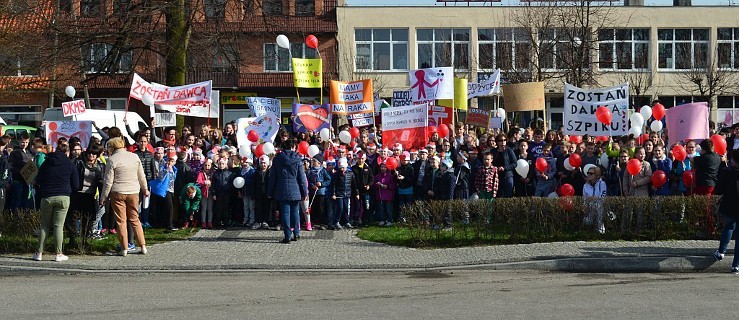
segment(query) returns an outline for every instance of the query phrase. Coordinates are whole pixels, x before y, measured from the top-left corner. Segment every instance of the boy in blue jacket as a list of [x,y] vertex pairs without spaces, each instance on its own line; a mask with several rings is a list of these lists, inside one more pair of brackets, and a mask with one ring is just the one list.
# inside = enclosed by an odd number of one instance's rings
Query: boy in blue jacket
[[244,186],[239,191],[239,195],[243,201],[244,216],[243,221],[243,225],[248,228],[254,229],[258,229],[260,225],[255,226],[255,209],[252,186],[254,173],[255,171],[252,165],[253,161],[249,156],[242,164],[240,175],[245,180]]

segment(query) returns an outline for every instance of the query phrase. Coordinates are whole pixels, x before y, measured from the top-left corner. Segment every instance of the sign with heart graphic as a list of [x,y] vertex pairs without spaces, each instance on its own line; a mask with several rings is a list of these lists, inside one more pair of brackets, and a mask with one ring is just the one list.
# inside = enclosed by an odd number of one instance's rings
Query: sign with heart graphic
[[249,118],[239,118],[236,122],[237,128],[236,132],[237,142],[239,146],[245,145],[250,147],[253,143],[247,137],[248,133],[252,130],[256,132],[259,138],[257,145],[265,142],[269,142],[273,143],[280,127],[280,120],[278,116],[273,113],[269,112],[261,116]]
[[52,146],[55,150],[59,138],[63,137],[68,139],[74,136],[81,138],[80,139],[82,149],[87,149],[92,132],[92,121],[46,121],[45,129],[46,139]]
[[293,132],[308,132],[310,131],[317,132],[324,128],[330,128],[331,122],[331,115],[329,111],[330,105],[328,104],[321,105],[299,104],[293,104],[293,117],[294,115],[293,128]]

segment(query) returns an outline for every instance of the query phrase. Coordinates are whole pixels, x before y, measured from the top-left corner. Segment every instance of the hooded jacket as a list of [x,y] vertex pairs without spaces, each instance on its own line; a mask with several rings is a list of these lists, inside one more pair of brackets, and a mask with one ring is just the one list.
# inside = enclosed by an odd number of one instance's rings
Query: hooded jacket
[[213,174],[211,181],[211,188],[208,195],[221,196],[228,194],[232,191],[233,183],[234,178],[235,179],[236,175],[228,169],[216,169]]
[[302,161],[302,156],[291,150],[283,150],[274,158],[270,172],[268,188],[267,194],[278,201],[298,201],[308,196],[307,184],[307,180]]
[[45,198],[55,196],[70,196],[73,190],[77,190],[79,186],[79,178],[78,173],[74,165],[64,153],[60,152],[53,152],[48,155],[43,165],[41,166],[37,175],[36,182],[39,186],[38,193],[38,198]]
[[308,174],[308,178],[309,184],[311,188],[315,187],[318,182],[320,182],[322,186],[315,188],[315,194],[320,195],[326,195],[327,190],[331,183],[331,176],[325,168],[321,166],[322,167],[311,167]]
[[96,192],[102,191],[103,181],[103,165],[98,161],[96,161],[93,168],[87,167],[86,161],[81,159],[77,159],[73,161],[76,168],[79,182],[78,187],[73,191],[81,191],[83,187],[85,170],[90,170],[95,172],[94,184],[90,188],[97,191]]
[[736,209],[739,204],[739,169],[735,167],[731,166],[730,167],[722,168],[718,177],[718,182],[715,187],[714,194],[722,196],[719,204],[718,211],[721,214],[733,217],[739,217],[739,210]]

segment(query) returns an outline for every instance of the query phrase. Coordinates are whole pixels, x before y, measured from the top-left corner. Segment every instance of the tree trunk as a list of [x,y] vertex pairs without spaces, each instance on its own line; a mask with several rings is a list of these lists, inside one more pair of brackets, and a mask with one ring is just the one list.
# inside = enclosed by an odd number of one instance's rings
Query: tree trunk
[[[167,50],[166,51],[166,85],[171,86],[180,86],[186,84],[186,57],[190,34],[188,25],[186,19],[185,0],[173,0],[169,5],[166,15],[167,24],[166,35]],[[184,124],[184,116],[177,116],[177,131],[180,132]]]

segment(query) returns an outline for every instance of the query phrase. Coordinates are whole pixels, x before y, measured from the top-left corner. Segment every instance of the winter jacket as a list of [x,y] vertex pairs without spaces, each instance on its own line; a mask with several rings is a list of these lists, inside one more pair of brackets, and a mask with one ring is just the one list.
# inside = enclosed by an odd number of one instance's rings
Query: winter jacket
[[717,195],[722,195],[719,205],[718,212],[723,215],[734,217],[739,217],[739,210],[736,209],[739,207],[739,168],[732,166],[728,167],[722,168],[716,185],[713,193]]
[[398,188],[404,189],[413,187],[415,185],[416,177],[414,169],[412,165],[409,164],[405,165],[400,165],[397,170],[398,174],[404,177],[404,179],[398,181]]
[[[621,170],[625,171],[621,186],[623,191],[623,196],[638,196],[649,197],[649,187],[651,180],[652,171],[651,166],[648,161],[642,161],[642,167],[640,171],[635,175],[631,175],[628,171],[626,167]],[[632,187],[631,182],[636,182],[636,187]]]
[[[314,190],[315,194],[320,195],[326,195],[328,189],[331,184],[331,176],[327,170],[323,167],[311,167],[308,173],[308,181],[310,190]],[[320,188],[315,185],[320,182],[321,184]]]
[[595,197],[602,198],[607,195],[607,187],[605,181],[599,179],[593,186],[589,183],[585,183],[582,195],[585,197]]
[[211,186],[209,191],[209,195],[214,196],[221,196],[227,194],[231,192],[233,187],[233,180],[235,179],[236,175],[228,169],[216,169],[213,173],[211,179]]
[[270,174],[270,170],[268,169],[263,171],[258,167],[253,174],[252,189],[252,196],[255,198],[262,198],[268,196],[268,186]]
[[357,165],[352,166],[351,170],[354,176],[358,190],[360,195],[365,195],[371,193],[371,188],[369,190],[364,186],[370,186],[370,188],[374,183],[373,179],[374,177],[374,173],[380,171],[374,171],[372,167],[365,160],[365,165],[361,168]]
[[25,150],[25,152],[21,149],[15,149],[10,153],[8,157],[8,161],[10,166],[10,170],[13,181],[25,182],[20,172],[20,171],[26,163],[34,158],[34,154],[32,153],[31,148]]
[[455,177],[454,172],[450,170],[443,172],[441,170],[437,170],[434,175],[433,184],[433,189],[434,195],[433,199],[438,200],[449,200],[453,199],[454,190],[455,184]]
[[203,199],[207,199],[209,196],[209,185],[206,185],[206,181],[210,181],[212,175],[212,171],[211,169],[211,173],[206,173],[205,171],[201,171],[198,176],[196,180],[197,185],[200,187],[201,193]]
[[[549,181],[550,180],[555,179],[556,176],[557,178],[557,161],[555,158],[551,157],[546,157],[542,156],[547,162],[548,166],[546,170],[544,172],[547,176]],[[537,180],[545,180],[542,178],[537,174],[536,176]],[[537,172],[538,173],[538,169],[534,168]],[[536,163],[536,160],[533,162]]]
[[[194,183],[189,183],[183,187],[183,189],[179,196],[180,196],[180,207],[183,212],[187,215],[191,215],[198,211],[200,207],[200,203],[202,199],[202,194],[200,188]],[[188,197],[187,190],[188,186],[193,186],[195,189],[195,196],[192,198]]]
[[274,199],[278,201],[296,201],[308,197],[307,180],[302,161],[302,157],[294,151],[288,150],[282,150],[273,160],[269,178],[268,193]]
[[91,189],[93,189],[97,192],[101,192],[103,183],[103,166],[100,162],[96,161],[94,167],[92,168],[87,167],[86,161],[79,159],[75,159],[74,163],[78,176],[78,180],[79,182],[78,187],[73,191],[77,192],[82,190],[84,181],[85,173],[86,170],[91,170],[95,172],[95,177]]
[[252,197],[253,192],[252,188],[253,182],[253,176],[255,171],[254,167],[249,166],[249,168],[241,167],[241,170],[239,176],[243,178],[245,183],[244,182],[244,186],[240,190],[240,195],[247,197]]
[[5,155],[0,154],[0,188],[7,188],[10,186],[12,179],[10,172],[10,167],[8,161],[8,157]]
[[704,186],[711,187],[715,186],[718,180],[718,174],[721,163],[720,157],[717,153],[708,151],[699,157],[694,157],[695,173],[695,186]]
[[469,193],[470,188],[471,184],[470,177],[470,169],[469,165],[466,161],[464,164],[460,165],[455,168],[455,182],[456,180],[455,189],[455,193],[466,191]]
[[166,166],[166,162],[162,162],[158,171],[158,175],[156,179],[149,181],[149,185],[151,189],[151,193],[160,197],[166,197],[168,190],[171,181],[175,180],[178,173],[178,169],[174,166],[172,167],[172,171],[168,173]]
[[39,170],[36,178],[36,182],[39,187],[37,190],[37,196],[41,199],[54,196],[70,196],[73,190],[77,190],[79,183],[78,173],[76,168],[63,152],[54,152],[47,155],[47,159]]
[[[416,185],[424,185],[424,181],[428,181],[427,180],[426,176],[430,175],[432,170],[429,161],[420,161],[420,160],[413,163],[414,175],[415,180],[414,183]],[[424,169],[424,176],[420,176],[421,168],[422,165]]]
[[[378,197],[378,200],[383,201],[393,201],[397,185],[395,176],[389,170],[384,173],[380,173],[375,175],[374,179]],[[379,184],[386,185],[386,188],[382,188]]]
[[357,184],[353,172],[349,171],[342,173],[341,171],[337,171],[332,177],[331,190],[331,196],[335,196],[339,198],[351,197],[359,194]]
[[178,170],[178,174],[175,179],[174,188],[175,194],[179,194],[186,184],[190,183],[195,182],[195,178],[192,176],[192,172],[190,167],[182,159],[178,159],[174,165]]
[[504,167],[505,171],[501,173],[503,178],[508,178],[513,177],[514,172],[517,165],[517,158],[513,150],[507,147],[502,151],[498,150],[497,148],[493,150],[493,155],[495,159],[502,157],[502,166]]
[[657,189],[654,193],[656,195],[671,195],[670,188],[670,183],[669,174],[672,170],[672,160],[664,155],[664,159],[653,158],[651,164],[654,171],[660,170],[664,172],[667,178],[667,182],[661,187]]
[[138,150],[133,151],[139,158],[143,167],[145,176],[147,181],[155,179],[157,171],[156,162],[152,153],[146,150],[142,151]]

